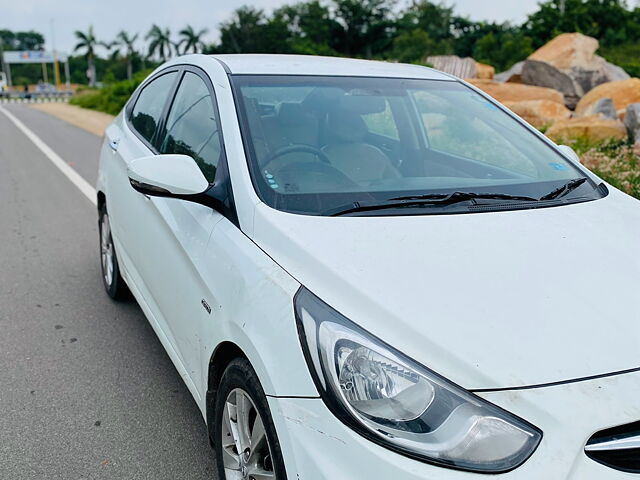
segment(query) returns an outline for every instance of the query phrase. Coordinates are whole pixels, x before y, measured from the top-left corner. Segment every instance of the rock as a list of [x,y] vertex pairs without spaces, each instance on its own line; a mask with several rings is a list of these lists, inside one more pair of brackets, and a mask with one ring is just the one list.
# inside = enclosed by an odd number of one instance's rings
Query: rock
[[527,100],[529,101],[509,102],[511,101],[504,102],[504,105],[532,125],[537,128],[554,124],[557,120],[565,120],[571,117],[571,112],[561,103],[548,100]]
[[565,33],[557,36],[529,56],[530,60],[542,61],[562,70],[568,70],[575,67],[590,67],[596,52],[599,47],[599,43],[597,39],[578,33]]
[[515,83],[522,83],[522,72],[524,61],[516,63],[509,69],[494,76],[496,81],[504,83],[506,82]]
[[526,84],[553,88],[560,91],[564,94],[566,103],[569,108],[574,108],[582,96],[598,85],[612,81],[630,78],[620,67],[610,64],[603,58],[595,54],[599,46],[598,40],[579,33],[566,33],[556,37],[531,55],[525,62],[522,68],[522,81]]
[[477,62],[476,63],[476,78],[481,79],[485,79],[492,80],[495,75],[495,69],[493,66]]
[[547,63],[533,60],[528,60],[524,62],[522,73],[522,81],[524,84],[542,86],[560,91],[564,95],[565,103],[569,108],[574,108],[582,95],[582,91],[579,92],[572,78],[567,74]]
[[467,57],[463,58],[453,55],[441,55],[439,56],[430,56],[426,58],[426,62],[432,65],[436,69],[449,74],[462,78],[476,78],[477,72],[477,64],[473,58]]
[[627,129],[629,137],[631,141],[637,144],[640,142],[640,103],[634,103],[627,106],[626,113],[624,119],[624,123]]
[[612,99],[608,97],[599,99],[596,103],[589,106],[585,112],[583,116],[588,116],[596,114],[599,114],[606,118],[617,120],[618,116]]
[[606,119],[599,115],[593,115],[591,116],[567,119],[558,121],[546,131],[546,135],[554,141],[559,142],[569,139],[582,138],[587,138],[593,141],[601,141],[614,138],[623,140],[627,138],[627,130],[624,124],[618,120]]
[[514,83],[500,83],[491,80],[473,79],[467,79],[468,82],[484,91],[495,99],[500,102],[516,102],[530,100],[547,100],[558,103],[564,104],[564,99],[561,93],[552,89],[545,88]]
[[603,98],[611,98],[613,102],[615,109],[619,117],[624,117],[628,105],[635,103],[640,103],[640,79],[634,78],[625,80],[610,82],[600,85],[589,92],[582,98],[576,107],[576,115],[587,115],[590,109],[596,103]]
[[606,76],[611,80],[608,81],[620,81],[629,79],[630,77],[623,68],[612,63],[606,62],[605,65],[605,72]]

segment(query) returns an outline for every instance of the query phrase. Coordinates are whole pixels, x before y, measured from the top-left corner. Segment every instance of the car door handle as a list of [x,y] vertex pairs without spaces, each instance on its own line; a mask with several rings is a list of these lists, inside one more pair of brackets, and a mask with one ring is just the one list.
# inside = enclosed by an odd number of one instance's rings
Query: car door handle
[[109,145],[110,147],[113,151],[117,151],[118,147],[119,147],[120,139],[114,139],[109,141]]

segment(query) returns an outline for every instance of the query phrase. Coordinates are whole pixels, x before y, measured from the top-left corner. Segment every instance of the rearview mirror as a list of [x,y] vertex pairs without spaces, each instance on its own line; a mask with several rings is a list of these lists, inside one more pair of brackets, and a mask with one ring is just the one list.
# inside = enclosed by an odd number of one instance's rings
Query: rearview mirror
[[558,145],[559,150],[566,156],[572,159],[578,163],[581,163],[580,157],[577,154],[570,146],[564,145]]
[[167,154],[139,158],[131,162],[128,166],[128,177],[133,188],[141,193],[152,196],[180,197],[203,194],[209,187],[209,183],[193,159],[187,155]]

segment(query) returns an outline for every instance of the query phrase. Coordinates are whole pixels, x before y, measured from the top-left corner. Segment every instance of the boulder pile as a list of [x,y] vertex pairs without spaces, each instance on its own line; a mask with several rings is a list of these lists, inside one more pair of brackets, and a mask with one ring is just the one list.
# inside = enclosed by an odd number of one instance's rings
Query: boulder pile
[[640,102],[640,79],[636,78],[626,80],[609,82],[598,86],[587,93],[576,106],[576,115],[588,115],[599,101],[609,98],[612,102],[618,117],[623,119],[628,105]]
[[635,142],[636,149],[640,149],[640,103],[635,103],[629,105],[626,110],[625,115],[624,122],[628,132],[629,137],[631,141]]
[[596,114],[597,115],[560,120],[555,123],[546,131],[546,135],[555,141],[561,142],[567,139],[586,137],[594,141],[600,141],[610,139],[623,139],[627,138],[627,130],[624,124],[618,120],[608,119]]
[[493,79],[495,74],[495,67],[480,63],[469,57],[462,58],[455,55],[439,55],[437,56],[428,56],[425,61],[436,69],[461,78],[480,79]]
[[553,88],[563,93],[568,108],[574,108],[582,96],[598,85],[608,82],[628,79],[629,77],[621,68],[609,63],[603,58],[595,54],[600,45],[597,39],[578,33],[569,33],[559,35],[535,52],[523,63],[521,76],[523,83],[528,84]]
[[496,74],[492,82],[474,79],[469,81],[498,100],[537,128],[545,127],[547,135],[557,140],[583,136],[595,140],[630,137],[640,143],[640,79],[632,78],[621,68],[608,62],[596,54],[599,44],[597,40],[579,33],[567,33],[558,36],[532,54],[524,61],[515,64],[507,71]]
[[578,33],[566,33],[557,36],[532,54],[525,60],[514,65],[507,71],[496,74],[493,67],[479,63],[470,57],[463,58],[452,55],[427,57],[426,61],[437,69],[462,78],[491,96],[535,127],[546,130],[547,135],[559,141],[582,136],[595,140],[630,137],[640,144],[640,79],[632,78],[621,68],[608,62],[596,53],[599,47],[597,39]]
[[513,102],[533,100],[546,100],[563,105],[563,97],[561,93],[555,90],[547,88],[511,83],[501,83],[493,80],[477,79],[467,79],[468,82],[484,91],[498,101],[502,103],[507,102]]
[[561,103],[549,100],[540,100],[508,101],[503,102],[505,106],[521,117],[536,128],[540,128],[547,127],[561,120],[568,120],[571,116],[571,112]]

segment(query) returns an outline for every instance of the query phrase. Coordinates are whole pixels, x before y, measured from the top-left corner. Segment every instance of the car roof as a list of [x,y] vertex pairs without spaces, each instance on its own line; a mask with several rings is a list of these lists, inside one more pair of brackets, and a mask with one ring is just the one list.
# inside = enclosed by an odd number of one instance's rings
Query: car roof
[[231,74],[280,75],[320,75],[343,76],[361,76],[445,80],[454,81],[454,77],[424,66],[377,61],[332,57],[297,55],[258,54],[227,54],[211,56],[223,63]]

